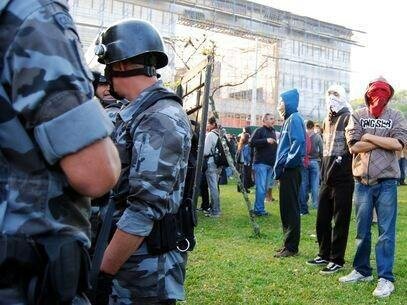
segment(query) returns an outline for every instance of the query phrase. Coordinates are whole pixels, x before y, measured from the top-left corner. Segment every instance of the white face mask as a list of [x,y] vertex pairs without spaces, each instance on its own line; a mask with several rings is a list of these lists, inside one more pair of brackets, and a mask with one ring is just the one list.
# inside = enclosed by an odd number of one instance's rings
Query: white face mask
[[346,103],[340,96],[338,97],[332,94],[329,94],[326,98],[326,104],[329,112],[330,111],[337,113],[343,108],[347,106]]

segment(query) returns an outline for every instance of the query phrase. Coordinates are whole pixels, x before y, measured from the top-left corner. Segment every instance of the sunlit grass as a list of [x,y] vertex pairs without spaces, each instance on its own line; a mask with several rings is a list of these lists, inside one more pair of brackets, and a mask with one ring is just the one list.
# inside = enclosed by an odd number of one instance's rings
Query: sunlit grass
[[[379,300],[372,296],[378,274],[374,273],[375,281],[370,283],[342,284],[338,282],[338,277],[351,271],[355,245],[355,221],[353,213],[347,249],[345,270],[333,275],[325,276],[318,273],[321,268],[306,265],[305,261],[317,255],[317,247],[315,235],[315,226],[316,210],[310,210],[310,215],[301,217],[302,224],[300,254],[294,258],[278,259],[273,257],[276,249],[280,248],[282,241],[282,233],[277,199],[271,204],[266,202],[266,209],[272,214],[268,217],[257,218],[261,228],[261,238],[254,238],[245,205],[240,193],[236,193],[236,185],[232,183],[221,187],[221,197],[222,217],[217,219],[207,218],[199,212],[199,222],[196,232],[198,243],[196,248],[189,257],[186,286],[187,300],[181,304],[250,304],[254,305],[269,304],[396,304],[407,305],[407,186],[399,187],[399,207],[398,214],[396,259],[394,271],[396,278],[396,292],[387,299]],[[375,267],[374,252],[374,243],[377,238],[377,227],[373,227],[372,266]],[[278,199],[278,193],[276,187],[273,191],[274,198]],[[255,196],[250,194],[251,200]]]

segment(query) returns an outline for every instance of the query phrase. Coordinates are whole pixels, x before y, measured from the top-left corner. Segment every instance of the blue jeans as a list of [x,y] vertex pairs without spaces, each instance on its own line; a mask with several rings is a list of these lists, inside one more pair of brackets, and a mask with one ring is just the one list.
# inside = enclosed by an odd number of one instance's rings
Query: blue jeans
[[317,208],[318,204],[320,172],[320,166],[318,160],[310,160],[308,168],[302,167],[301,172],[301,181],[299,201],[300,205],[300,213],[304,214],[308,213],[308,204],[307,206],[309,192],[311,192],[312,204],[312,208]]
[[255,172],[255,180],[256,190],[254,208],[254,213],[258,214],[262,214],[266,213],[264,205],[264,202],[268,188],[271,187],[272,179],[272,174],[273,170],[271,166],[264,164],[259,163],[257,164],[253,164],[253,168]]
[[219,168],[212,162],[208,163],[208,167],[206,171],[206,177],[209,191],[210,195],[212,214],[216,215],[220,214],[220,206],[219,191],[218,187],[219,175],[221,168]]
[[373,208],[375,208],[377,213],[379,234],[375,249],[376,255],[376,261],[378,277],[388,279],[386,280],[394,281],[393,271],[395,247],[395,231],[397,211],[397,179],[386,179],[375,185],[368,186],[356,181],[354,193],[357,231],[356,242],[356,251],[353,263],[354,269],[365,276],[369,276],[373,273],[370,264],[371,240],[371,229]]

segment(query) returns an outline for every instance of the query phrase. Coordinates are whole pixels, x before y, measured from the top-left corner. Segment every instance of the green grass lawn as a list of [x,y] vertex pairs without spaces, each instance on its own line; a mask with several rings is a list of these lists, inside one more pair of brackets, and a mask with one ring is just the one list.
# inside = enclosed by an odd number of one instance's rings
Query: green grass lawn
[[[222,217],[217,219],[204,217],[199,211],[199,222],[196,232],[198,243],[196,248],[189,256],[186,285],[187,300],[181,304],[251,304],[255,305],[272,304],[407,304],[407,186],[398,187],[399,204],[397,230],[396,260],[394,270],[396,278],[396,291],[388,298],[379,300],[371,295],[376,285],[377,275],[374,270],[375,281],[368,283],[342,284],[338,282],[338,277],[351,272],[355,245],[355,223],[354,212],[352,216],[346,258],[345,268],[334,275],[319,275],[320,267],[306,265],[305,261],[316,256],[317,250],[315,231],[316,210],[310,209],[310,215],[302,217],[300,251],[299,255],[291,258],[279,259],[273,257],[275,250],[282,246],[282,232],[277,199],[271,204],[266,202],[266,209],[272,214],[268,217],[257,218],[261,232],[261,238],[254,238],[244,202],[241,194],[236,192],[236,186],[233,182],[221,188],[221,197]],[[377,226],[373,226],[371,263],[375,270],[374,245],[377,239]],[[278,190],[274,188],[274,197],[278,199]],[[250,199],[254,200],[254,194],[250,194]]]

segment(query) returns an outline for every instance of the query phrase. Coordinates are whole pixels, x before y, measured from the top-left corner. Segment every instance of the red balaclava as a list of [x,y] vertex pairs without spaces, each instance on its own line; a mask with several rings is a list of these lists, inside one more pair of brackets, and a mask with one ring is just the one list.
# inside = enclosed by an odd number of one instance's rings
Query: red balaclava
[[380,116],[392,95],[393,93],[390,86],[386,81],[379,80],[373,82],[369,84],[366,94],[366,100],[369,106],[370,113],[376,118]]

